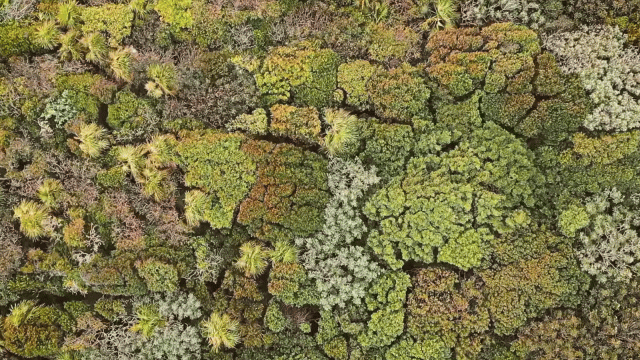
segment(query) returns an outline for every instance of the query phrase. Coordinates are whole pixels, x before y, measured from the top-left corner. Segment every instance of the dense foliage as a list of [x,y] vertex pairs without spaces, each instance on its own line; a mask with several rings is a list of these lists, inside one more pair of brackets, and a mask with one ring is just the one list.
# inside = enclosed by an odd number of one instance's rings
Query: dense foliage
[[420,360],[639,359],[640,351],[640,0],[0,0],[0,359],[105,360]]

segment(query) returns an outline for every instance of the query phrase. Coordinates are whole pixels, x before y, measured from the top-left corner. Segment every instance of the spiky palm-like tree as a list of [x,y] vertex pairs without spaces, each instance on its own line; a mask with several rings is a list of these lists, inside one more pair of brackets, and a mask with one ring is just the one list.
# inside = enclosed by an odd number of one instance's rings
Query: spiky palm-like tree
[[142,172],[145,180],[143,184],[143,192],[148,196],[152,196],[156,201],[160,201],[164,199],[168,196],[170,192],[170,188],[165,180],[167,177],[167,172],[162,170],[158,170],[154,168],[150,167],[145,167]]
[[220,314],[214,311],[209,318],[201,323],[202,334],[207,338],[208,342],[212,347],[215,352],[218,352],[222,347],[231,348],[235,347],[240,341],[239,330],[239,323],[227,314]]
[[53,179],[46,179],[43,183],[38,190],[38,196],[44,205],[51,208],[56,206],[61,197],[63,193],[63,189],[62,185],[59,180]]
[[185,194],[185,216],[188,226],[197,226],[200,222],[206,218],[206,213],[210,207],[211,199],[203,192],[199,190],[191,190]]
[[358,118],[347,111],[343,109],[327,109],[325,112],[325,121],[331,126],[324,139],[325,146],[329,154],[333,156],[342,156],[346,154],[357,146],[359,139],[357,126]]
[[106,138],[107,130],[94,123],[80,124],[80,129],[76,138],[80,143],[79,147],[82,152],[89,157],[92,158],[98,157],[101,153],[104,150],[108,147],[109,143]]
[[33,201],[27,200],[14,208],[14,218],[18,218],[20,221],[20,229],[28,238],[36,238],[44,234],[44,221],[48,215],[46,207]]
[[110,69],[112,73],[117,79],[122,80],[129,82],[133,81],[133,74],[131,69],[132,65],[132,59],[131,52],[127,49],[121,48],[116,50],[109,53],[109,63]]
[[80,39],[80,43],[84,48],[86,52],[85,59],[88,61],[96,63],[101,64],[105,63],[108,55],[108,46],[106,40],[102,34],[98,33],[91,33],[84,36]]
[[161,327],[165,325],[166,321],[159,312],[156,306],[152,305],[142,305],[137,309],[136,314],[138,321],[129,329],[133,332],[139,332],[146,338],[150,338],[157,327]]
[[36,308],[36,303],[32,300],[24,300],[18,304],[13,306],[10,313],[5,320],[13,325],[13,326],[18,327],[26,320],[33,309]]
[[172,144],[171,142],[176,139],[171,135],[154,135],[150,141],[145,146],[145,150],[147,154],[147,163],[154,167],[161,167],[170,166],[174,161],[174,156]]
[[296,263],[298,258],[298,249],[293,245],[285,241],[277,241],[275,244],[275,249],[270,252],[270,256],[273,262],[288,263]]
[[[177,87],[177,74],[175,65],[171,63],[156,63],[150,65],[147,69],[147,74],[153,81],[148,83],[145,87],[150,94],[155,97],[159,97],[158,94],[176,95]],[[159,94],[158,89],[162,91]]]
[[266,268],[268,264],[266,259],[267,259],[268,254],[264,247],[260,244],[255,242],[245,242],[240,248],[240,252],[241,254],[235,265],[240,269],[244,271],[246,276],[256,276],[261,274]]
[[152,81],[150,81],[145,84],[145,88],[147,92],[148,95],[157,99],[161,97],[163,93],[162,89],[158,86],[158,84]]
[[130,145],[125,145],[127,146],[122,146],[117,149],[117,157],[119,161],[123,162],[123,168],[126,172],[130,172],[136,181],[140,182],[144,182],[144,179],[142,175],[142,171],[144,166],[143,150],[139,147],[134,146]]
[[82,53],[78,41],[79,33],[75,30],[71,30],[66,33],[60,36],[60,47],[58,51],[59,57],[63,60],[78,60],[82,59]]
[[456,0],[430,0],[422,7],[421,11],[427,19],[421,26],[422,29],[427,31],[433,29],[451,28],[455,26],[455,21],[458,19],[459,15],[456,11]]
[[71,28],[78,24],[81,17],[81,11],[75,0],[70,0],[59,5],[57,17],[58,22],[62,26]]
[[59,31],[55,22],[53,21],[46,21],[36,27],[33,40],[36,45],[45,49],[51,50],[52,49],[59,44],[60,31]]

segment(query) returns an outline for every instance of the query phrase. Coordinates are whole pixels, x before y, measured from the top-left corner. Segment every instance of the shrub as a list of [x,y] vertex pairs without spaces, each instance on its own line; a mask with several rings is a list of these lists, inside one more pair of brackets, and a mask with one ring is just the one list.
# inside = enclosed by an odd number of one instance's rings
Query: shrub
[[[447,353],[449,349],[453,348],[456,354],[471,358],[476,357],[481,347],[475,342],[480,340],[489,328],[490,321],[489,312],[485,305],[484,297],[477,287],[481,281],[478,277],[463,279],[451,271],[437,268],[418,269],[412,280],[414,290],[409,294],[407,302],[407,332],[417,343],[424,342],[428,344],[438,345],[438,352]],[[439,345],[434,339],[440,339]]]
[[116,102],[108,107],[108,114],[106,120],[110,127],[117,130],[120,129],[135,129],[143,125],[145,114],[149,111],[147,102],[138,98],[132,93],[127,90],[116,93]]
[[[439,248],[438,260],[448,262],[465,270],[478,266],[486,254],[488,241],[493,237],[492,232],[506,233],[524,225],[513,220],[521,203],[533,205],[533,185],[542,178],[533,166],[532,157],[515,137],[490,122],[485,127],[474,132],[470,143],[462,142],[453,150],[443,154],[439,157],[432,156],[411,158],[404,174],[395,178],[371,197],[365,206],[365,214],[372,220],[379,222],[381,231],[374,230],[369,234],[368,245],[394,269],[399,269],[407,259],[428,263],[435,261],[433,247]],[[400,250],[402,261],[396,257]],[[502,189],[498,194],[491,189]]]
[[595,107],[593,111],[584,122],[584,126],[591,130],[622,131],[637,128],[640,124],[637,119],[640,118],[640,103],[637,98],[640,93],[640,82],[635,73],[640,65],[639,55],[633,47],[625,49],[624,45],[625,37],[617,27],[599,26],[588,32],[584,30],[574,32],[554,34],[545,39],[545,46],[558,57],[561,69],[565,72],[578,74]]
[[377,67],[364,60],[357,60],[341,64],[338,69],[338,87],[346,92],[346,104],[353,106],[362,111],[369,109],[372,105],[370,99],[367,85],[373,75],[377,71]]
[[362,137],[365,141],[365,149],[357,156],[366,164],[373,164],[378,170],[378,175],[385,181],[400,174],[411,151],[415,142],[411,126],[407,125],[391,124],[381,123],[372,119],[360,123]]
[[386,359],[391,360],[405,360],[422,359],[445,360],[450,359],[452,355],[450,350],[437,336],[423,341],[415,341],[409,338],[403,338],[392,346],[385,354]]
[[[275,145],[263,142],[264,147],[256,150],[261,158],[257,170],[256,181],[248,196],[241,204],[237,220],[240,224],[247,225],[251,233],[259,239],[274,241],[279,240],[292,240],[294,236],[307,236],[320,229],[324,221],[322,213],[328,198],[325,172],[327,163],[322,157],[314,153],[286,144]],[[248,148],[244,151],[254,151]]]
[[176,95],[175,101],[168,101],[165,110],[165,116],[171,119],[189,117],[194,118],[215,127],[223,127],[229,121],[242,114],[249,113],[259,105],[259,92],[253,77],[249,72],[235,65],[228,61],[228,56],[223,53],[207,53],[192,67],[180,70],[181,85],[180,90]]
[[[499,335],[512,334],[530,318],[538,316],[548,309],[561,306],[571,306],[577,302],[588,281],[579,270],[577,263],[570,254],[559,252],[547,252],[540,255],[521,259],[498,270],[487,270],[480,273],[486,287],[484,291],[488,308],[495,326],[494,332]],[[535,277],[528,276],[537,273]]]
[[277,136],[286,136],[298,141],[309,142],[319,142],[321,127],[318,111],[314,108],[298,108],[291,106],[278,104],[271,107],[271,120],[270,129],[271,133]]
[[30,357],[48,357],[53,356],[58,353],[65,332],[61,328],[60,322],[64,320],[65,314],[58,310],[50,306],[36,306],[35,302],[31,300],[25,300],[13,308],[8,316],[3,319],[2,335],[3,335],[3,345],[10,351],[21,356]]
[[589,339],[585,339],[581,333],[581,328],[585,324],[571,311],[554,311],[550,316],[546,316],[542,321],[536,322],[529,325],[522,329],[518,334],[518,339],[514,341],[511,347],[518,356],[525,357],[531,354],[535,354],[539,359],[576,358],[580,358],[584,357],[583,346],[588,346]]
[[229,131],[241,130],[246,131],[251,134],[258,135],[266,135],[268,128],[268,118],[265,110],[259,107],[250,114],[242,114],[238,116],[233,120],[226,125],[226,129]]
[[42,114],[43,118],[47,120],[52,118],[57,128],[63,128],[65,124],[74,119],[78,115],[78,111],[73,103],[72,98],[77,94],[75,91],[65,90],[58,97],[49,100]]
[[104,32],[109,34],[109,46],[116,47],[121,44],[123,39],[130,35],[134,14],[132,7],[126,4],[112,4],[108,3],[100,6],[82,7],[81,16],[83,24],[81,28],[83,33],[87,34]]
[[80,218],[76,218],[64,227],[63,232],[63,239],[66,244],[71,248],[83,248],[86,244],[84,234],[85,221]]
[[122,302],[122,301],[114,299],[100,299],[94,304],[94,308],[96,312],[105,318],[110,321],[114,321],[117,317],[126,313],[126,311]]
[[263,104],[272,105],[279,101],[288,100],[291,96],[296,104],[318,107],[319,108],[332,104],[333,93],[336,88],[336,77],[339,61],[338,55],[329,49],[317,50],[303,46],[299,48],[285,47],[278,47],[271,50],[265,59],[256,70],[255,79],[263,98]]
[[13,56],[25,54],[31,51],[33,47],[33,45],[31,41],[33,30],[32,28],[15,22],[6,23],[0,24],[0,57],[7,58]]
[[314,280],[320,297],[320,305],[327,310],[337,306],[344,308],[348,304],[360,305],[369,285],[383,272],[361,246],[355,244],[364,234],[367,229],[359,215],[358,201],[371,186],[380,180],[375,174],[375,168],[367,170],[360,162],[350,162],[335,158],[329,163],[328,172],[329,191],[332,195],[325,209],[325,223],[320,232],[313,237],[296,239],[296,244],[303,249],[302,262],[308,272],[310,278]]
[[411,66],[404,62],[401,67],[389,70],[378,69],[367,84],[367,89],[376,114],[382,118],[392,120],[396,119],[402,122],[408,122],[412,121],[414,117],[429,118],[428,100],[431,93],[424,80],[420,75],[421,70]]
[[[572,76],[566,76],[560,72],[554,57],[548,53],[541,53],[538,36],[528,28],[507,23],[491,25],[481,30],[471,28],[441,31],[430,37],[427,47],[430,58],[427,72],[436,83],[435,108],[450,111],[470,111],[463,108],[473,105],[471,99],[479,98],[481,116],[484,121],[493,121],[529,138],[539,137],[539,142],[556,143],[564,140],[580,126],[590,111],[590,103],[579,82]],[[452,98],[464,96],[463,103],[452,105]],[[484,93],[477,91],[484,84]],[[479,115],[474,107],[472,111]]]
[[[184,133],[182,138],[177,142],[175,149],[177,156],[176,162],[185,170],[185,185],[200,189],[204,195],[197,195],[201,199],[197,202],[203,206],[193,214],[200,214],[207,210],[209,212],[205,217],[210,223],[213,228],[223,228],[231,226],[235,209],[245,197],[256,180],[256,165],[253,159],[240,148],[245,137],[238,134],[225,134],[212,131],[202,132]],[[194,205],[197,192],[193,192],[191,201]],[[198,219],[197,215],[194,219]]]
[[[578,231],[579,238],[582,246],[578,253],[578,257],[581,262],[583,271],[595,276],[599,282],[616,281],[628,281],[635,275],[636,269],[634,265],[639,255],[636,250],[640,244],[640,239],[635,229],[640,222],[635,209],[639,205],[637,196],[625,197],[617,189],[613,188],[584,200],[583,219],[574,231]],[[562,218],[567,216],[568,211],[561,213]]]
[[282,313],[280,309],[280,305],[274,301],[270,301],[269,305],[267,308],[264,319],[265,325],[272,331],[276,333],[281,332],[284,330],[287,324],[287,320]]
[[381,24],[372,25],[367,28],[369,35],[369,42],[370,40],[369,52],[371,59],[382,62],[386,62],[394,59],[407,60],[414,57],[418,51],[417,48],[419,37],[418,33],[410,28],[399,25],[392,27]]
[[163,21],[170,25],[171,29],[175,32],[183,28],[190,28],[193,24],[193,20],[191,10],[192,0],[157,0],[155,3],[153,8],[157,11]]
[[525,25],[533,29],[538,30],[548,28],[553,24],[553,20],[557,19],[563,9],[563,4],[559,1],[540,2],[528,0],[482,0],[478,1],[466,1],[462,7],[462,22],[481,26],[489,23],[500,22],[512,22],[521,25]]

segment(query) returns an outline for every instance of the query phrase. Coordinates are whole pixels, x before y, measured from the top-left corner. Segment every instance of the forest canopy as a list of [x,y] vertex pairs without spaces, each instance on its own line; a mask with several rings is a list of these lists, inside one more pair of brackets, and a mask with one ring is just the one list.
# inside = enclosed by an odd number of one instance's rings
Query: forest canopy
[[640,68],[640,0],[0,0],[0,358],[10,360],[431,360],[640,359]]

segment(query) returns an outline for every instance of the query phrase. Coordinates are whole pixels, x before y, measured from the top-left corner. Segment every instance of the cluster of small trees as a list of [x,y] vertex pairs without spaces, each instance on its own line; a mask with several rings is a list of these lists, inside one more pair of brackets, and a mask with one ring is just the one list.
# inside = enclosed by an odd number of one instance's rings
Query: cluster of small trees
[[452,359],[631,359],[640,357],[638,300],[640,230],[640,3],[635,0],[577,1],[499,0],[133,0],[129,2],[0,0],[0,357],[9,359],[42,358],[62,360],[233,359],[441,360]]

